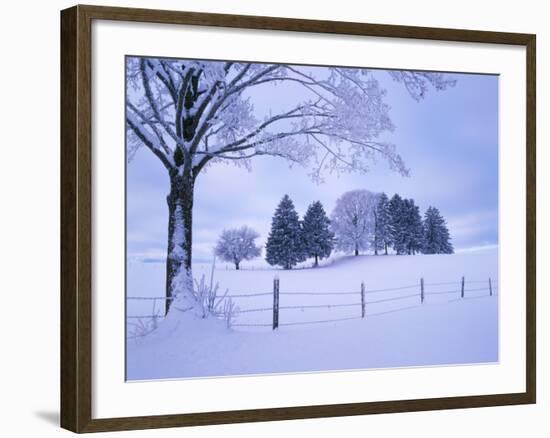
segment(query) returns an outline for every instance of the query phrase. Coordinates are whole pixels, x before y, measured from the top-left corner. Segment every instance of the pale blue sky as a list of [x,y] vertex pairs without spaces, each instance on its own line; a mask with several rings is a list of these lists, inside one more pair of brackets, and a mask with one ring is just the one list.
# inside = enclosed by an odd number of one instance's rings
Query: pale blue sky
[[[324,184],[315,184],[308,176],[308,169],[297,167],[290,169],[288,163],[279,158],[256,157],[251,171],[228,164],[215,164],[197,178],[194,209],[194,259],[209,259],[217,237],[224,228],[248,225],[260,232],[260,243],[265,243],[273,211],[285,192],[292,198],[300,215],[304,214],[309,203],[320,199],[329,215],[337,198],[347,190],[362,188],[377,192],[385,191],[391,197],[395,192],[414,199],[423,211],[430,205],[438,207],[447,220],[454,245],[457,250],[498,244],[498,77],[493,75],[451,74],[457,81],[456,87],[438,92],[432,88],[423,101],[415,102],[401,84],[394,82],[386,71],[381,70],[374,73],[387,92],[386,101],[391,107],[390,115],[397,128],[383,138],[394,143],[411,172],[410,177],[403,177],[389,169],[385,161],[379,160],[368,174],[326,175]],[[128,256],[139,258],[163,259],[166,250],[168,177],[159,160],[146,148],[140,148],[127,169],[127,230]],[[276,90],[262,87],[252,97],[258,114],[296,98],[294,93],[284,93],[282,86]]]

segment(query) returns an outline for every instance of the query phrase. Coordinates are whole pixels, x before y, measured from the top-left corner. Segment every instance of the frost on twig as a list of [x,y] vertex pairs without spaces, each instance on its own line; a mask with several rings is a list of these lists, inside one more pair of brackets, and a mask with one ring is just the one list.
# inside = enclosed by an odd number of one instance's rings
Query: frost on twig
[[221,314],[226,322],[227,329],[231,329],[233,321],[236,315],[239,311],[239,307],[233,303],[232,299],[228,297],[228,299],[224,301],[222,310]]
[[[209,282],[208,283],[204,274],[201,277],[200,281],[194,280],[195,284],[195,291],[194,289],[195,298],[199,304],[201,311],[201,315],[204,320],[211,315],[217,317],[225,319],[227,322],[227,317],[226,313],[227,309],[227,302],[232,300],[230,298],[226,299],[229,291],[228,288],[222,296],[218,295],[219,289],[219,283],[214,283],[215,257],[212,263]],[[232,305],[229,307],[234,310],[236,306]],[[228,327],[231,325],[228,322]]]
[[135,339],[142,338],[146,336],[158,328],[158,321],[162,316],[160,310],[156,308],[156,300],[153,300],[153,307],[152,311],[150,315],[145,315],[142,317],[135,318],[136,322],[130,321],[126,322],[129,329],[127,335],[127,339]]

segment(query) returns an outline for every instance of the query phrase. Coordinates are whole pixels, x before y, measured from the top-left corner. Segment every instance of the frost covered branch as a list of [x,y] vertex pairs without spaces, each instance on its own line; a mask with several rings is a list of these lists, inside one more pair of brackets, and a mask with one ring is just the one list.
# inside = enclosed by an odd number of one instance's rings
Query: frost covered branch
[[[292,149],[306,145],[307,153],[300,154],[299,160],[305,166],[315,157],[314,163],[324,163],[314,171],[319,174],[323,171],[368,171],[370,162],[377,156],[385,158],[394,170],[406,175],[407,169],[393,145],[377,139],[385,132],[391,132],[394,128],[389,116],[389,108],[384,102],[385,91],[380,85],[375,73],[366,69],[333,67],[322,68],[272,64],[255,64],[208,61],[185,61],[149,58],[131,58],[128,64],[128,75],[132,80],[133,87],[127,98],[128,112],[134,115],[128,117],[127,124],[136,136],[131,147],[139,143],[146,145],[166,164],[182,165],[186,161],[191,161],[195,176],[211,162],[228,159],[246,166],[250,158],[260,155],[270,155],[297,160],[297,155]],[[303,88],[302,97],[289,108],[274,115],[270,114],[261,117],[252,104],[256,94],[255,88],[284,86],[285,85]],[[389,71],[393,79],[402,82],[413,98],[419,100],[424,97],[430,85],[439,90],[455,84],[446,74],[409,71]],[[328,161],[325,152],[334,158]],[[288,141],[288,137],[296,137],[295,141]],[[322,152],[317,159],[318,150]]]

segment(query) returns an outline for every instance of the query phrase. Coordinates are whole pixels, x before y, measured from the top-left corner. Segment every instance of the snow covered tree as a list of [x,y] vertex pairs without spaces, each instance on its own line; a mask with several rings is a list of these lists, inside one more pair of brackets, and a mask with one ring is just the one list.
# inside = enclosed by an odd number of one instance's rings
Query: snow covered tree
[[318,260],[329,257],[332,251],[334,243],[334,235],[330,228],[330,221],[326,214],[320,201],[316,201],[309,206],[303,219],[302,226],[304,243],[307,256],[315,258],[314,266],[318,266]]
[[451,241],[450,234],[444,219],[437,208],[430,206],[425,212],[423,224],[424,238],[423,252],[426,254],[451,254],[455,252]]
[[413,199],[405,199],[403,203],[404,207],[404,212],[406,224],[405,231],[405,246],[408,255],[413,255],[422,250],[424,242],[424,233],[422,220],[418,206],[416,206]]
[[224,230],[221,235],[215,248],[215,254],[225,261],[230,262],[235,264],[235,269],[239,271],[240,263],[244,260],[249,260],[261,255],[261,248],[255,245],[255,240],[260,236],[257,232],[246,226],[242,226],[241,228]]
[[290,269],[298,263],[303,261],[307,258],[302,229],[299,218],[292,201],[288,195],[285,195],[279,204],[276,210],[272,220],[271,230],[268,237],[266,245],[266,261],[271,265],[278,265],[286,269]]
[[391,244],[395,252],[399,255],[405,253],[406,247],[406,227],[404,203],[402,198],[398,194],[394,194],[390,200],[388,206],[390,217],[390,236]]
[[373,246],[377,255],[379,250],[384,250],[386,256],[388,253],[388,248],[391,244],[391,220],[389,200],[386,194],[382,193],[379,197],[375,212],[375,229]]
[[[280,157],[294,163],[312,167],[312,177],[321,180],[323,171],[340,172],[344,171],[367,172],[371,163],[379,157],[387,160],[394,170],[406,175],[407,168],[391,143],[380,140],[381,135],[394,129],[384,97],[386,92],[379,84],[377,70],[335,67],[321,67],[215,61],[201,61],[131,56],[126,58],[126,119],[128,156],[130,161],[139,148],[145,147],[159,159],[169,176],[166,282],[166,297],[176,297],[179,308],[195,308],[197,304],[193,292],[192,259],[192,227],[194,192],[198,176],[213,163],[225,161],[249,167],[253,158],[259,156]],[[439,90],[455,83],[444,74],[415,71],[390,71],[392,78],[402,83],[414,99],[421,100],[430,85]],[[255,109],[254,102],[266,95],[260,90],[278,86],[279,102],[287,104],[284,108],[263,113]]]
[[354,190],[345,193],[336,201],[336,205],[331,215],[331,226],[336,238],[336,248],[341,251],[348,253],[352,253],[356,256],[362,251],[370,249],[371,245],[372,237],[374,233],[374,213],[376,206],[378,195],[367,190]]
[[403,199],[396,193],[389,202],[391,241],[394,249],[398,255],[405,254],[411,255],[421,251],[423,246],[423,232],[422,219],[420,215],[419,208],[415,204],[413,199]]

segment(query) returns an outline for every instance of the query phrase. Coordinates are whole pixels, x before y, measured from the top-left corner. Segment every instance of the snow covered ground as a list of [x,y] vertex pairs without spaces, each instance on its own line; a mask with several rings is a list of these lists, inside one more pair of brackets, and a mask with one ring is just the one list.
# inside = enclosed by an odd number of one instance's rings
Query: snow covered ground
[[[257,262],[243,264],[243,269],[236,271],[225,265],[217,265],[214,276],[222,291],[228,290],[241,310],[232,329],[228,331],[224,322],[212,319],[204,320],[160,321],[158,329],[145,337],[127,340],[127,379],[132,380],[294,372],[496,362],[498,358],[498,249],[494,249],[449,255],[381,256],[340,257],[328,261],[324,266],[313,269],[275,270]],[[162,296],[164,281],[164,263],[128,262],[128,296]],[[271,330],[274,275],[280,278],[280,328],[275,331]],[[152,312],[152,302],[147,300],[128,300],[127,315],[146,315]],[[366,317],[361,319],[360,283],[365,283]],[[210,274],[210,265],[198,264],[194,268],[195,278]],[[420,277],[425,282],[425,301],[420,303]],[[460,299],[461,276],[465,276],[465,299]],[[489,276],[492,282],[493,296],[489,296]],[[319,322],[331,319],[342,319],[334,322]]]

